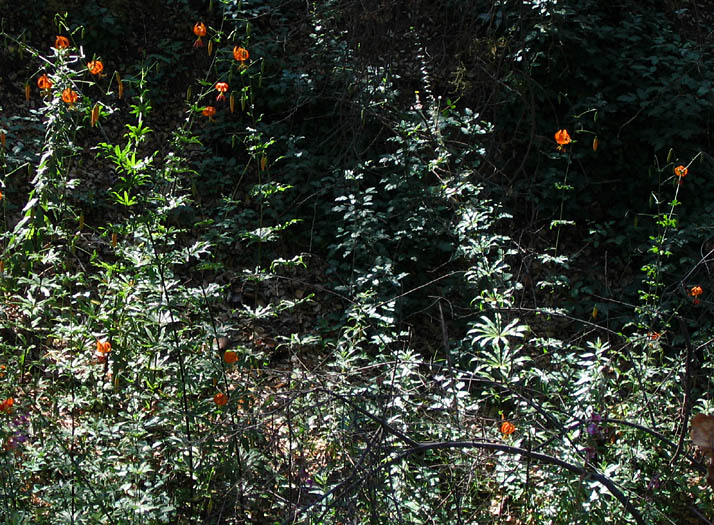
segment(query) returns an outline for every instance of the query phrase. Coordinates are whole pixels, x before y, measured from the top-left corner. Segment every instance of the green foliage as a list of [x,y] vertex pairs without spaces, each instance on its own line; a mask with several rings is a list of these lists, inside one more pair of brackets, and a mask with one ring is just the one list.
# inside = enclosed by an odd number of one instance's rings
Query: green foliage
[[[7,523],[630,523],[680,523],[711,509],[711,495],[686,435],[690,414],[711,411],[709,233],[707,130],[711,73],[700,65],[711,53],[711,41],[690,39],[677,13],[639,4],[608,11],[596,2],[382,2],[370,7],[340,2],[225,1],[146,3],[137,10],[162,17],[135,47],[135,13],[126,2],[86,3],[56,17],[57,33],[70,37],[69,49],[49,48],[45,12],[25,28],[13,17],[4,28],[3,66],[30,88],[29,101],[16,92],[2,101],[0,175],[3,211],[0,325],[0,517]],[[199,19],[208,26],[200,48],[190,30]],[[87,61],[102,58],[106,76],[90,75]],[[573,140],[557,149],[553,134],[567,128]],[[38,94],[35,80],[46,72],[54,87]],[[235,45],[251,52],[244,62],[233,58]],[[80,94],[73,105],[62,100],[65,88]],[[217,95],[216,81],[230,84],[224,101]]]

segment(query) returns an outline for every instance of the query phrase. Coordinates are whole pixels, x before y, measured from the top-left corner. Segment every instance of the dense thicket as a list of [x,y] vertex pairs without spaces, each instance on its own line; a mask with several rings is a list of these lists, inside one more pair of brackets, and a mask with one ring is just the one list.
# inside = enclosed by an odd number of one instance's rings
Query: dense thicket
[[[1,517],[8,523],[680,523],[711,518],[712,499],[701,454],[688,439],[690,416],[710,411],[711,206],[709,189],[712,43],[706,2],[488,1],[151,1],[140,2],[46,2],[3,13],[0,89],[0,179],[3,205],[0,358]],[[92,60],[104,63],[101,75],[90,71]]]

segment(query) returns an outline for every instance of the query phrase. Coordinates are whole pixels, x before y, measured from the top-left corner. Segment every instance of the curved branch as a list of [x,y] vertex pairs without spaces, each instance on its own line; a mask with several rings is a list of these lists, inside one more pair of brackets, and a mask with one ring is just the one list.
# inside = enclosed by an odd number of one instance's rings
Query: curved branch
[[429,450],[453,448],[477,448],[504,452],[510,454],[522,456],[547,464],[551,464],[583,477],[587,476],[603,485],[623,506],[632,517],[638,525],[647,525],[642,516],[625,494],[617,488],[614,482],[604,475],[570,463],[552,456],[527,450],[517,447],[488,442],[470,441],[452,441],[450,442],[424,442],[405,450],[391,460],[375,466],[357,479],[348,484],[355,476],[351,476],[348,480],[334,487],[315,501],[296,511],[294,515],[283,521],[283,525],[294,523],[299,516],[322,501],[330,495],[342,489],[342,493],[346,493],[353,487],[358,485],[381,470],[386,469],[402,461],[411,455]]

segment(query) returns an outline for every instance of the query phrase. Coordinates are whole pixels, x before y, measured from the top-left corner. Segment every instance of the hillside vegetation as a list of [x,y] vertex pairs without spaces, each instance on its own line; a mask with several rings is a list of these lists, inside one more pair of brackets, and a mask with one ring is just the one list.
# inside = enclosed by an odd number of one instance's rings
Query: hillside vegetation
[[582,523],[693,524],[714,521],[714,402],[711,387],[714,238],[714,159],[711,155],[714,76],[711,6],[705,0],[596,2],[483,0],[405,1],[187,0],[23,2],[2,14],[0,68],[0,378],[0,521],[9,524],[561,524]]

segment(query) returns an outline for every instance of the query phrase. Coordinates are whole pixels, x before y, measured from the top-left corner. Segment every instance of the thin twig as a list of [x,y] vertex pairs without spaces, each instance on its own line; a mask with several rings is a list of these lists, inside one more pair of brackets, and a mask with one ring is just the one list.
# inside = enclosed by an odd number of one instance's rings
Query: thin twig
[[676,462],[681,452],[688,428],[688,424],[691,407],[691,376],[692,346],[688,330],[684,321],[681,317],[677,317],[680,327],[685,342],[686,350],[685,375],[684,382],[684,396],[681,411],[681,419],[679,437],[677,447],[669,463],[670,468]]

